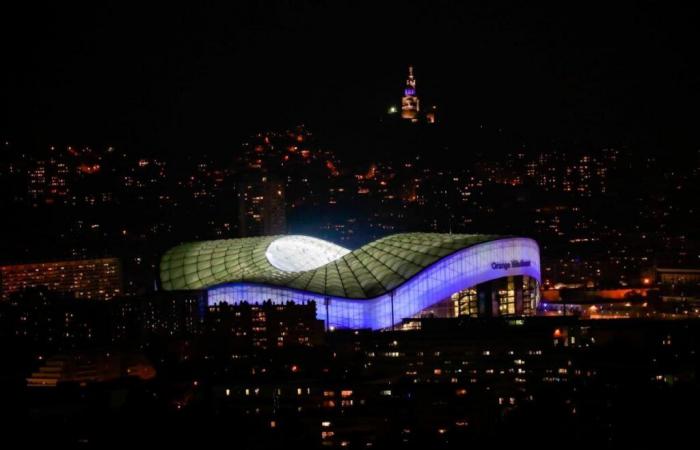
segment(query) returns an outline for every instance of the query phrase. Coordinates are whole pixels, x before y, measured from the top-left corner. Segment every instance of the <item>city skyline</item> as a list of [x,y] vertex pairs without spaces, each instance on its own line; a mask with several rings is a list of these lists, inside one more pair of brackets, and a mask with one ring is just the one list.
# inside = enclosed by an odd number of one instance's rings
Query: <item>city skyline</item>
[[695,130],[700,89],[697,14],[690,8],[639,0],[603,5],[477,4],[444,0],[399,4],[320,0],[279,0],[208,5],[0,5],[0,208],[4,232],[0,244],[0,412],[5,447],[105,448],[126,446],[343,449],[590,448],[666,447],[692,441],[700,389],[700,142]]

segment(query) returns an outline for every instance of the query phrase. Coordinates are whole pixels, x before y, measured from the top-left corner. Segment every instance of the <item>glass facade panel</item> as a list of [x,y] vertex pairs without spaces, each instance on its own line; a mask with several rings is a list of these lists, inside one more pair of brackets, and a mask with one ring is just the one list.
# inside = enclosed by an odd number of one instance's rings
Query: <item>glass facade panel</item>
[[[517,291],[523,291],[523,311],[532,311],[538,300],[537,282],[540,278],[538,246],[533,240],[522,238],[506,238],[483,243],[465,248],[442,258],[397,286],[372,298],[356,299],[305,290],[317,272],[313,271],[295,275],[295,279],[287,286],[277,286],[261,283],[248,282],[224,284],[209,289],[209,303],[246,301],[258,304],[270,299],[273,303],[316,301],[318,319],[328,320],[328,326],[335,328],[366,328],[377,329],[388,328],[406,318],[412,317],[429,307],[448,299],[456,292],[494,280],[499,281],[492,293],[497,296],[497,309],[494,313],[506,316],[517,314]],[[381,271],[371,272],[363,267],[356,272],[363,274],[364,279],[355,281],[361,286],[375,280],[374,286],[380,286],[375,275]],[[339,272],[339,280],[345,293],[353,282],[346,283],[337,265],[333,263]],[[466,310],[470,316],[478,306],[474,301],[466,301]],[[527,293],[519,286],[515,285],[520,282],[529,287]],[[362,264],[358,257],[353,264]],[[529,306],[524,305],[527,297]]]

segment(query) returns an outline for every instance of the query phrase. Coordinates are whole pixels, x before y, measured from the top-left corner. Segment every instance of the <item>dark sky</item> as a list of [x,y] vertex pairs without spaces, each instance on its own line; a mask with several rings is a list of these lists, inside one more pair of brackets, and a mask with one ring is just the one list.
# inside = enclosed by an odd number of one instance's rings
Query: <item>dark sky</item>
[[529,1],[504,4],[432,1],[414,5],[408,2],[292,1],[284,2],[226,2],[228,6],[129,6],[122,2],[111,5],[67,6],[67,2],[0,11],[2,44],[1,136],[21,142],[91,144],[114,143],[145,151],[188,153],[232,151],[241,137],[257,130],[288,126],[301,121],[336,135],[359,129],[399,102],[407,65],[415,65],[421,99],[439,104],[446,123],[453,127],[481,123],[507,128],[529,139],[546,137],[597,144],[642,143],[660,151],[697,148],[698,96],[698,16],[694,10],[668,6],[666,2],[614,2],[594,7],[585,2],[558,2],[559,6],[531,6]]

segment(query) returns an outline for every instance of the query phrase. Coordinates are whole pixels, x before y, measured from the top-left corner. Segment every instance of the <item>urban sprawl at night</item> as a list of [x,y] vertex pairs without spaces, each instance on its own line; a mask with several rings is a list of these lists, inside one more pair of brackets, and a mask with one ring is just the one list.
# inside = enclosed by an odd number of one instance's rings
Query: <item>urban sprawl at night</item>
[[7,448],[50,444],[68,448],[223,444],[235,448],[456,448],[511,445],[550,448],[620,448],[676,445],[691,440],[700,393],[700,143],[684,108],[697,98],[698,67],[690,43],[697,32],[690,14],[650,2],[580,12],[531,6],[494,7],[425,2],[400,11],[388,7],[305,1],[136,11],[126,6],[8,11],[3,47],[7,46],[0,141],[0,188],[4,234],[0,244],[0,411],[5,430],[0,438]]

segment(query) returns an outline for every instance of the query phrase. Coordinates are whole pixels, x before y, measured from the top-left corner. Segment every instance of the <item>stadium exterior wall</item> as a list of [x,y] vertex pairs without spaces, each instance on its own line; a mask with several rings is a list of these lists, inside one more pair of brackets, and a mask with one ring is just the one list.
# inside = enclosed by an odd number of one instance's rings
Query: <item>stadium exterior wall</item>
[[525,275],[541,281],[539,247],[534,240],[526,238],[504,238],[479,244],[460,250],[437,261],[387,293],[371,299],[352,299],[330,296],[278,286],[242,282],[218,285],[208,289],[209,304],[246,302],[259,303],[269,300],[276,304],[292,301],[296,302],[313,301],[317,302],[317,318],[326,321],[329,328],[370,329],[384,329],[401,322],[403,318],[411,317],[428,307],[445,299],[459,290],[503,277]]

